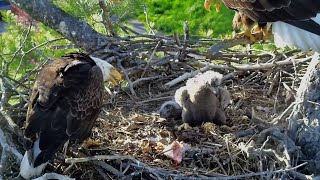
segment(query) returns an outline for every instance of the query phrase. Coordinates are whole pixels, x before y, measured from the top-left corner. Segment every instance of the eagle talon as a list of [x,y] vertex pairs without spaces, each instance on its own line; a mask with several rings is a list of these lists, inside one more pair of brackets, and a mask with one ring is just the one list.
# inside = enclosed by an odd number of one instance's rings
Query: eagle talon
[[[293,48],[298,48],[304,51],[311,49],[320,53],[320,31],[319,29],[320,23],[317,19],[320,14],[320,1],[310,0],[303,1],[299,0],[280,1],[270,0],[265,0],[259,1],[255,0],[216,0],[216,8],[219,9],[219,3],[222,1],[226,7],[236,12],[233,22],[233,27],[237,28],[241,25],[246,28],[251,27],[255,22],[261,27],[267,26],[266,30],[263,30],[262,33],[254,34],[258,40],[267,40],[271,33],[269,32],[271,24],[273,28],[272,32],[275,46],[282,48],[287,46]],[[206,10],[210,11],[210,6],[214,0],[205,0],[204,6]],[[309,12],[301,13],[299,9],[303,9],[306,6]],[[248,36],[251,41],[255,42],[253,36]]]
[[262,38],[264,41],[268,40],[270,36],[272,33],[266,28],[261,28],[262,34]]
[[[210,11],[210,7],[212,3],[212,0],[205,0],[204,5],[205,9],[208,11]],[[219,13],[220,9],[221,0],[216,0],[216,6],[215,7],[217,13],[218,11]]]
[[242,32],[236,34],[235,37],[235,38],[239,37],[237,38],[241,37],[245,37],[249,38],[250,41],[254,43],[257,42],[257,37],[256,39],[255,35],[252,34],[250,30],[246,30]]
[[[253,33],[255,37],[260,37],[263,41],[264,41],[268,40],[271,34],[272,34],[268,29],[266,25],[257,25],[253,28],[252,29],[252,35]],[[256,38],[258,39],[260,38]]]

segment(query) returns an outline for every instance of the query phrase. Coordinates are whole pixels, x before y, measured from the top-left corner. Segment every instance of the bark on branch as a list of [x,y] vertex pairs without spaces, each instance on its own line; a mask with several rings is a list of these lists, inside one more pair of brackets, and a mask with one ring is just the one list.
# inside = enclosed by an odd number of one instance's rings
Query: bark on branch
[[58,32],[65,37],[87,51],[93,50],[98,46],[107,44],[109,42],[110,38],[102,34],[97,32],[88,24],[86,22],[76,18],[65,12],[59,8],[52,4],[50,0],[38,0],[34,1],[24,0],[10,0],[11,3],[19,7],[24,10],[34,19],[45,24],[47,26]]
[[319,135],[320,128],[319,124],[320,114],[320,110],[319,105],[320,100],[319,91],[320,87],[319,54],[315,53],[301,82],[296,97],[296,105],[294,106],[293,115],[289,120],[288,133],[291,138],[296,141],[296,145],[300,147],[305,156],[300,159],[308,162],[308,170],[316,175],[320,175],[320,155],[319,151],[320,147],[320,133]]

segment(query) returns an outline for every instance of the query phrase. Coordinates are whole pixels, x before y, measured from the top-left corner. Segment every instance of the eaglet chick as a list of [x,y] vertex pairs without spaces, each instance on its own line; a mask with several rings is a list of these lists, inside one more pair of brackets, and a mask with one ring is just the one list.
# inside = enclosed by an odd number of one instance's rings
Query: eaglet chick
[[230,94],[227,90],[220,86],[222,81],[222,74],[212,71],[207,71],[192,78],[187,81],[187,85],[180,88],[175,92],[175,95],[173,100],[165,102],[161,107],[159,111],[160,117],[168,119],[181,119],[189,125],[193,126],[200,125],[204,122],[213,122],[220,125],[226,123],[226,118],[225,114],[223,110],[230,104],[231,100]]
[[183,107],[182,114],[182,118],[183,122],[191,126],[195,126],[200,125],[204,122],[212,122],[216,124],[221,125],[226,123],[226,118],[225,114],[220,107],[220,103],[215,93],[214,94],[215,90],[210,83],[202,78],[196,77],[188,80],[184,89],[180,88],[178,92],[181,93],[180,100],[181,98],[181,106]]
[[228,90],[224,88],[221,86],[223,75],[217,72],[213,71],[208,71],[202,74],[199,74],[194,78],[201,79],[212,86],[212,90],[217,97],[223,110],[225,109],[232,103],[231,96]]

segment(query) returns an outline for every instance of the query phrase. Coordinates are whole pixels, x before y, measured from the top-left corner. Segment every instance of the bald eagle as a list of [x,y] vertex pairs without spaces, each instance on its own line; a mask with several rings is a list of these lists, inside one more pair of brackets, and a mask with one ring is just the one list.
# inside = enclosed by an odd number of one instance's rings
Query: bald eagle
[[26,151],[20,166],[20,174],[23,178],[28,179],[40,175],[48,162],[52,159],[57,151],[69,140],[79,140],[81,143],[85,138],[89,137],[93,126],[100,112],[103,102],[103,98],[105,93],[104,82],[109,81],[116,83],[116,80],[121,80],[121,74],[110,64],[98,58],[79,53],[72,53],[66,55],[50,64],[43,67],[37,76],[29,101],[25,127],[24,132],[24,144]]
[[[267,23],[272,23],[272,32],[273,30],[275,44],[279,47],[289,46],[290,47],[297,47],[304,50],[311,49],[320,52],[320,1],[316,0],[244,0],[222,0],[227,7],[238,12],[244,19],[249,18],[252,22],[245,24],[247,27],[244,34],[253,39],[251,32],[253,22],[258,22],[263,34],[267,36],[267,30],[265,29]],[[205,7],[208,11],[212,0],[205,0]],[[221,0],[217,0],[216,5],[217,7]]]

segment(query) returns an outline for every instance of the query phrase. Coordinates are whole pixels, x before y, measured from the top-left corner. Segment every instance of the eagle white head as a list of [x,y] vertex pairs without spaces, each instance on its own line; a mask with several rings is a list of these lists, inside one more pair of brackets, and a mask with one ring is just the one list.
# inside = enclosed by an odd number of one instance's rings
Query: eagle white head
[[110,81],[115,85],[118,83],[116,82],[122,79],[122,78],[121,74],[110,64],[107,62],[101,59],[96,57],[90,56],[90,57],[97,65],[101,70],[103,74],[103,78],[104,82],[109,81]]

